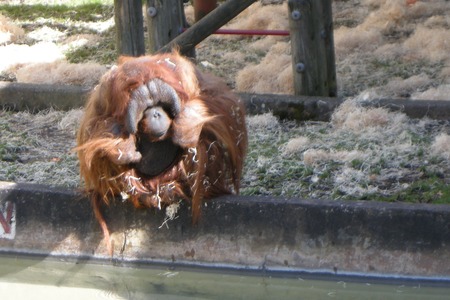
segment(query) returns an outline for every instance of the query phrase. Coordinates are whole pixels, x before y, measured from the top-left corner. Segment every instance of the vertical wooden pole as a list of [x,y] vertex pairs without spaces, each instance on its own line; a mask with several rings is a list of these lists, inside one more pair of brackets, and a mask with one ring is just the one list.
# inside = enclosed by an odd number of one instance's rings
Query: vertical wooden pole
[[291,40],[291,47],[294,77],[294,90],[296,95],[319,96],[327,96],[335,97],[337,93],[335,62],[333,33],[331,0],[288,0],[289,14],[289,21]]
[[142,5],[141,1],[127,0],[114,0],[116,32],[116,42],[117,50],[120,55],[139,56],[145,54],[144,32],[143,25],[143,18]]
[[149,52],[153,54],[171,41],[181,33],[185,25],[184,9],[183,2],[179,0],[146,0],[146,14],[148,33],[148,40],[149,44],[148,48]]
[[316,1],[322,5],[317,8],[322,17],[323,18],[319,19],[320,23],[319,27],[321,28],[320,34],[321,40],[321,45],[324,50],[324,57],[326,60],[326,69],[328,88],[328,96],[333,97],[337,97],[336,69],[335,61],[334,38],[333,22],[332,11],[332,0],[324,0],[322,1]]

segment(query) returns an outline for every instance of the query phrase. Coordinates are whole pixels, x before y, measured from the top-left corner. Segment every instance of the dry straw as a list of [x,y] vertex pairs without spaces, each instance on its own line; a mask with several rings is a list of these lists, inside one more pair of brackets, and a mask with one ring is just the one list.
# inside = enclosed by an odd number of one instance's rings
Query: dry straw
[[0,14],[0,45],[3,45],[17,42],[24,38],[25,34],[24,30],[18,26],[13,23],[10,19]]
[[97,84],[101,76],[106,72],[107,68],[104,66],[97,63],[90,63],[72,64],[65,61],[57,61],[49,63],[40,63],[30,64],[18,69],[16,73],[17,81],[25,83],[50,84],[67,84],[83,86],[93,86]]

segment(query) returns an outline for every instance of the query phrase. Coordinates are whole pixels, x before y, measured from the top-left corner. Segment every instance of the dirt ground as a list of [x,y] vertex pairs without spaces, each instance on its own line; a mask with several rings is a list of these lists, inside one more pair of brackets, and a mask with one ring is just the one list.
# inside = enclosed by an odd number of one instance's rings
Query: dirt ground
[[[450,200],[450,190],[447,186],[450,180],[450,122],[426,119],[413,120],[400,113],[392,113],[383,109],[363,109],[359,101],[375,98],[450,99],[450,37],[450,4],[446,1],[391,1],[349,0],[333,2],[337,72],[339,96],[350,99],[334,114],[331,122],[305,122],[301,124],[278,120],[270,114],[248,117],[250,143],[242,185],[242,194],[329,199],[355,199],[441,203]],[[101,74],[114,63],[115,53],[110,44],[113,39],[111,11],[95,16],[94,21],[60,20],[42,17],[31,20],[10,19],[1,23],[16,26],[24,30],[0,45],[0,73],[3,80],[44,83],[46,79],[58,83],[93,85]],[[48,111],[37,114],[0,111],[0,180],[40,183],[73,187],[80,187],[76,156],[70,151],[75,145],[75,134],[82,109],[68,112]],[[292,86],[287,76],[291,73],[289,38],[251,38],[212,36],[196,47],[198,65],[205,70],[219,75],[236,91],[263,93],[291,93]],[[237,28],[286,29],[285,5],[264,6],[257,3],[228,26]],[[188,19],[193,11],[187,8]]]

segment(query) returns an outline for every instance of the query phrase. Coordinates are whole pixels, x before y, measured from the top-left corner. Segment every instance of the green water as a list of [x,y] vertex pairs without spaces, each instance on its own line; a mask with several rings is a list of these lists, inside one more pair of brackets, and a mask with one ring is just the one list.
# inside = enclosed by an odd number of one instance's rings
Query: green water
[[265,276],[248,276],[233,274],[225,274],[201,271],[170,270],[159,267],[132,268],[107,265],[61,261],[24,258],[0,257],[0,299],[60,299],[64,300],[75,299],[230,299],[378,299],[386,300],[391,299],[450,299],[450,287],[433,287],[421,285],[416,282],[409,284],[396,284],[360,283],[330,280],[314,280],[306,278],[276,278]]

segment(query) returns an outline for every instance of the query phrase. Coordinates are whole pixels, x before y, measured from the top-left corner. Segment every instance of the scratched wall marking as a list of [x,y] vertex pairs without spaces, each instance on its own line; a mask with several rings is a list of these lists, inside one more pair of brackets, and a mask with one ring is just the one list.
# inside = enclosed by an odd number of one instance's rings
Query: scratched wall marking
[[9,201],[7,202],[0,203],[0,239],[13,239],[15,238],[16,230],[16,208],[14,203]]

